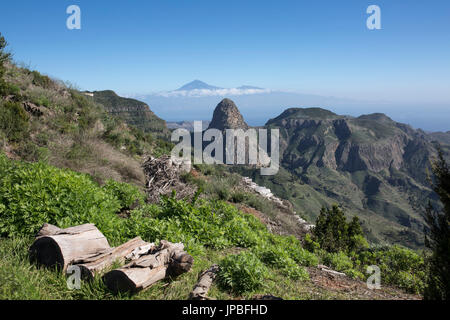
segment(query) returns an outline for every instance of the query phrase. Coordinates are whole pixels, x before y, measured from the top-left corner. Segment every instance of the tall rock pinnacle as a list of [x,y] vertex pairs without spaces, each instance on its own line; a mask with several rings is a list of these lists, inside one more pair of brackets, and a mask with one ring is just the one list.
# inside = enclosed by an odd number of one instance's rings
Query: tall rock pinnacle
[[226,129],[240,129],[247,130],[249,127],[244,120],[236,105],[232,100],[225,98],[218,104],[214,111],[212,120],[209,126],[209,129],[214,128],[222,131]]

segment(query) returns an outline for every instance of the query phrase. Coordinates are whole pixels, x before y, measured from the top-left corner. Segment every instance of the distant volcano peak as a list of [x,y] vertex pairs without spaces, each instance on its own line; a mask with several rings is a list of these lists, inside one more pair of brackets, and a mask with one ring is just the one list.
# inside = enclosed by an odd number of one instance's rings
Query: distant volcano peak
[[194,90],[207,89],[212,90],[217,89],[221,89],[221,88],[214,86],[212,86],[200,80],[195,80],[193,81],[188,83],[184,85],[175,91],[187,91]]

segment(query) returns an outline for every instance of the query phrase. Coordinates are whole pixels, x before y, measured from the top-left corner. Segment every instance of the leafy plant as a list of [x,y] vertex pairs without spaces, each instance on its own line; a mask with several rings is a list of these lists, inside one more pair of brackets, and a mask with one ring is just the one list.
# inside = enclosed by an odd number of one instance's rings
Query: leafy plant
[[218,276],[219,285],[226,290],[230,290],[235,293],[240,294],[254,291],[262,287],[264,280],[268,275],[268,270],[264,265],[253,253],[247,252],[243,252],[234,255],[230,255],[223,259],[219,265],[220,269]]
[[132,185],[125,183],[118,182],[110,179],[106,183],[102,188],[104,190],[108,193],[113,195],[117,197],[121,204],[122,208],[130,208],[134,207],[141,206],[145,203],[145,195],[136,187]]
[[28,134],[29,126],[28,119],[29,121],[29,116],[23,108],[20,103],[14,102],[6,102],[0,105],[0,130],[4,132],[5,136],[10,140],[15,142],[23,140]]

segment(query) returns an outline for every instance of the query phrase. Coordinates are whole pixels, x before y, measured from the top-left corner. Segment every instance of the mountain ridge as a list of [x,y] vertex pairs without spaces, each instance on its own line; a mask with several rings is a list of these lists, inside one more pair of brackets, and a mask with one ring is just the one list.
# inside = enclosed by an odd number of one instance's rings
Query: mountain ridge
[[154,134],[158,137],[164,138],[168,138],[169,132],[165,121],[157,116],[155,114],[146,103],[135,99],[121,97],[111,90],[105,90],[101,91],[95,91],[91,92],[94,101],[103,105],[108,113],[114,116],[117,116],[125,121],[129,124],[137,127],[145,132]]
[[420,235],[425,224],[421,215],[428,200],[435,202],[436,197],[428,185],[426,168],[430,168],[428,160],[436,154],[435,145],[431,143],[424,132],[394,121],[384,114],[376,113],[354,117],[336,114],[323,108],[288,108],[278,116],[267,121],[265,128],[270,129],[278,128],[280,132],[280,150],[281,168],[279,173],[272,177],[262,177],[255,169],[231,168],[241,174],[250,176],[258,183],[272,189],[274,193],[292,202],[298,212],[314,221],[323,205],[330,206],[334,203],[341,203],[347,210],[350,215],[358,215],[370,240],[376,243],[398,243],[414,248],[423,247],[423,240]]

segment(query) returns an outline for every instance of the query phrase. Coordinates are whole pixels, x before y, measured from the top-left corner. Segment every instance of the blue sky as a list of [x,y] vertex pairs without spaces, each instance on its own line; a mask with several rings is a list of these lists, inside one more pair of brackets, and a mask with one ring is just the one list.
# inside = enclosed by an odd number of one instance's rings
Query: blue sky
[[[3,2],[0,14],[0,30],[9,42],[15,59],[51,76],[70,81],[87,90],[112,89],[120,93],[143,93],[174,89],[196,78],[220,87],[234,87],[245,84],[274,89],[293,90],[305,93],[369,100],[386,100],[401,103],[425,103],[450,107],[450,1],[376,0],[308,1],[198,0],[94,1],[28,1],[19,0]],[[82,30],[68,30],[66,26],[66,8],[72,4],[80,5],[82,15]],[[367,6],[375,4],[381,7],[382,30],[370,30],[366,29]]]

